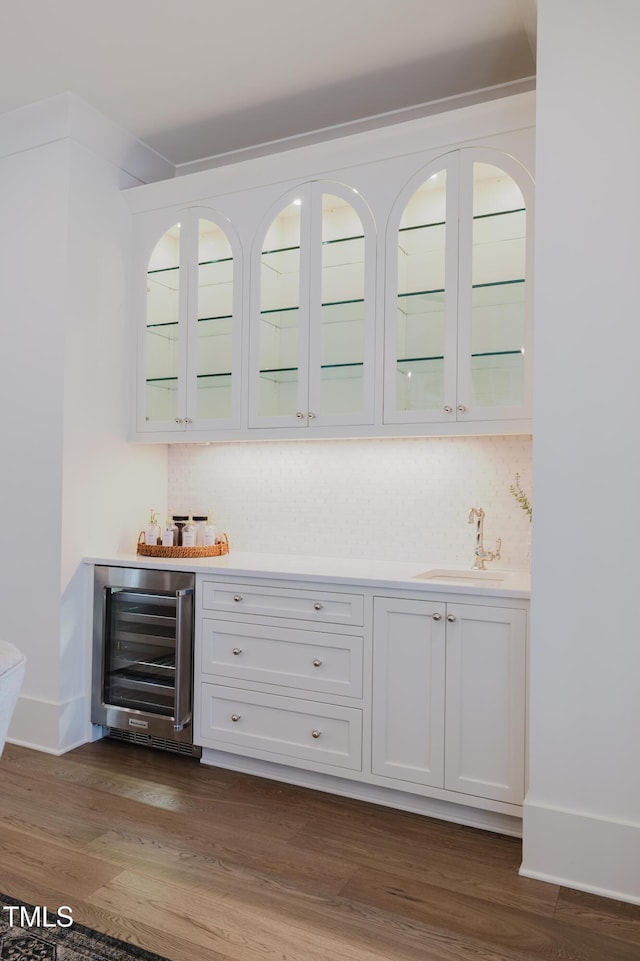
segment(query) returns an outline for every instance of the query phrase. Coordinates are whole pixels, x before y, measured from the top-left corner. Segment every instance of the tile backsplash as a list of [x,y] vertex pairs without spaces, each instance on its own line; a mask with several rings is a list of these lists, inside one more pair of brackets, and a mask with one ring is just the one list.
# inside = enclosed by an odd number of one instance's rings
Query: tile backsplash
[[431,562],[449,566],[470,565],[473,559],[474,528],[466,523],[471,506],[485,508],[485,547],[493,550],[497,536],[504,542],[500,567],[522,569],[526,564],[530,522],[508,489],[519,472],[524,490],[531,494],[531,436],[494,436],[456,438],[412,438],[262,442],[203,445],[174,445],[169,448],[168,504],[173,511],[212,512],[219,528],[227,532],[233,550],[363,558],[386,556],[389,560]]

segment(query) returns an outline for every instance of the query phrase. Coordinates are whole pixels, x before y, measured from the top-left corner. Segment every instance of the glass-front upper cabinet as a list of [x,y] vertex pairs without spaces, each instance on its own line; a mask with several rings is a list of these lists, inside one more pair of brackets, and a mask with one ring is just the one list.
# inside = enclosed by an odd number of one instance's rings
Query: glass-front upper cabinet
[[137,262],[146,282],[140,310],[144,320],[140,328],[137,410],[138,416],[137,430],[141,432],[225,429],[240,426],[240,264],[239,247],[232,227],[226,220],[203,208],[191,208],[180,212],[180,218],[159,232],[153,218],[145,225],[147,244],[141,244]]
[[385,419],[386,423],[523,419],[530,417],[531,391],[531,290],[532,286],[531,179],[523,167],[509,157],[490,150],[471,148],[447,154],[423,170],[401,193],[391,216],[387,236],[388,261],[385,342]]
[[250,427],[310,428],[331,425],[371,424],[373,420],[375,242],[373,220],[366,204],[356,192],[340,184],[316,182],[303,185],[288,195],[266,219],[254,255],[253,300],[250,358],[252,380],[250,387]]

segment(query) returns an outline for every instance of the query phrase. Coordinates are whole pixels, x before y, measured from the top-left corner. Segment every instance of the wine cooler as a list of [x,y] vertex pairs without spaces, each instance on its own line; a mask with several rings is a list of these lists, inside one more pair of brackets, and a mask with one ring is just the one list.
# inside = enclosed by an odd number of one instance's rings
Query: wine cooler
[[201,750],[193,746],[192,710],[194,597],[195,575],[187,572],[116,567],[96,566],[94,578],[93,668],[92,675],[92,723],[104,726],[107,735],[126,741],[198,756]]

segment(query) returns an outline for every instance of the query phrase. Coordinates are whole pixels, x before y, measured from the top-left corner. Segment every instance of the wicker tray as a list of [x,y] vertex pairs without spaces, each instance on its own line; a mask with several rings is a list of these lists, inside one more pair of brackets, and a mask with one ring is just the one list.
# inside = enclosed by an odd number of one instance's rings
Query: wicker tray
[[165,558],[198,558],[224,555],[229,552],[229,543],[226,533],[221,533],[219,542],[211,546],[188,547],[179,546],[173,547],[150,545],[144,544],[144,532],[141,531],[138,539],[137,550],[137,555]]

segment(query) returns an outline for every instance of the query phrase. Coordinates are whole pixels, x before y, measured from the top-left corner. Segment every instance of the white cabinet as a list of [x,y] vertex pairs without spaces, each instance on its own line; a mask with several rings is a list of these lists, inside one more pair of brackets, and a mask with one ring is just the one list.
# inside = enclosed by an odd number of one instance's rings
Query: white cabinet
[[521,805],[524,795],[525,767],[525,703],[526,611],[522,609],[377,597],[374,602],[372,740],[372,773],[394,779],[407,790],[419,792],[427,785],[470,796]]
[[525,168],[505,152],[471,146],[442,155],[418,172],[400,193],[389,218],[386,240],[387,249],[384,422],[388,424],[412,423],[502,421],[531,417],[533,220],[532,180]]
[[250,754],[255,757],[266,757],[284,763],[322,769],[326,767],[360,771],[362,764],[362,710],[289,697],[283,698],[253,690],[203,683],[200,694],[200,743],[224,750]]
[[517,804],[523,801],[525,786],[526,614],[523,610],[448,603],[446,624],[445,789]]
[[364,635],[364,598],[356,593],[327,590],[324,585],[288,583],[281,586],[202,578],[198,584],[194,731],[196,742],[206,748],[308,769],[351,775],[361,773],[363,761]]
[[372,425],[375,328],[375,271],[376,249],[374,224],[367,205],[357,193],[341,184],[320,181],[296,186],[267,215],[254,243],[250,348],[249,428],[280,428],[311,432],[333,425]]
[[519,817],[525,788],[527,602],[437,592],[385,591],[350,584],[202,574],[198,576],[194,692],[194,738],[203,750],[203,761],[400,807],[501,829]]
[[157,212],[139,217],[136,226],[135,303],[138,331],[136,382],[136,432],[144,437],[159,432],[180,434],[197,431],[223,431],[239,427],[241,387],[241,288],[242,266],[239,243],[232,225],[213,209],[193,208]]
[[372,758],[372,773],[422,785],[444,787],[445,636],[444,623],[445,604],[418,600],[376,598],[374,602]]
[[489,432],[528,433],[531,428],[533,239],[533,114],[530,103],[481,105],[467,115],[433,118],[372,133],[220,167],[129,192],[135,212],[135,309],[138,326],[135,439],[145,441],[236,440],[290,437],[346,437]]

